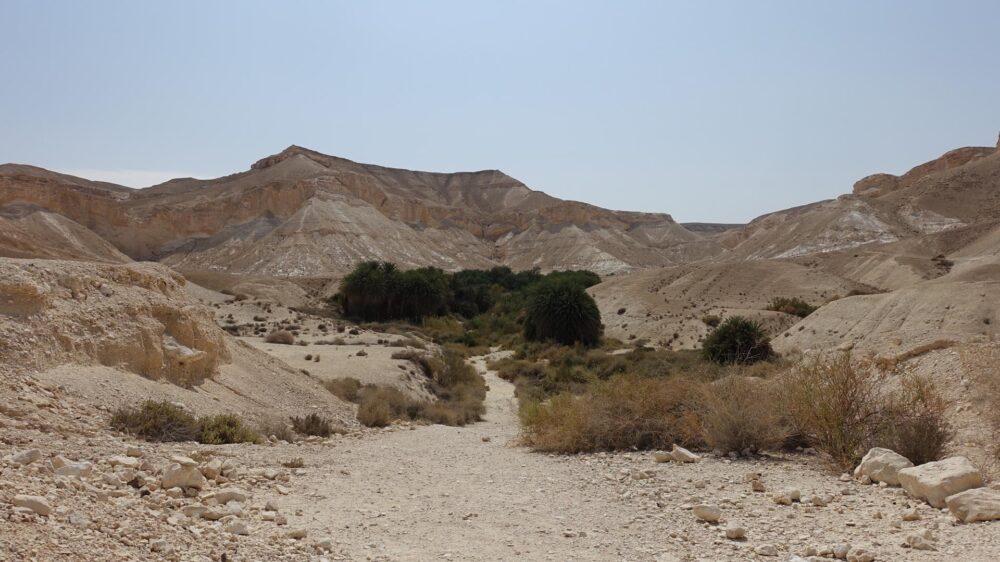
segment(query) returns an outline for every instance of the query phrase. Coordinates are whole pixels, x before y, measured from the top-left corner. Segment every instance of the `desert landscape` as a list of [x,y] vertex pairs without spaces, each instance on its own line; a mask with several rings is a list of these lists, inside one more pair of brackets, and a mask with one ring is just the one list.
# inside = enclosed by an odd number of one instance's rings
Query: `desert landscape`
[[[0,165],[0,339],[3,444],[0,502],[4,560],[499,560],[986,560],[1000,551],[1000,500],[995,433],[998,377],[1000,154],[995,148],[961,148],[897,176],[870,176],[836,199],[766,215],[744,225],[684,227],[665,215],[617,212],[546,196],[497,171],[435,175],[359,164],[294,146],[219,180],[176,180],[138,191],[21,165]],[[927,456],[916,463],[886,448],[859,449],[872,438],[860,411],[835,412],[841,426],[813,433],[781,411],[768,416],[747,405],[824,368],[818,392],[883,392],[919,380],[936,399],[900,446]],[[546,284],[551,270],[582,278],[603,325],[603,340],[583,347],[531,344],[515,284]],[[372,309],[364,291],[410,272],[447,280],[451,300],[399,317],[364,321]],[[746,319],[765,334],[774,355],[761,363],[700,360],[714,332],[733,318]],[[673,406],[623,403],[628,420],[604,409],[610,388],[656,394],[660,383],[689,379],[702,387],[669,390]],[[703,391],[678,418],[660,419],[685,396]],[[385,260],[399,269],[373,269],[358,278],[363,260]],[[483,285],[506,295],[478,305]],[[837,450],[824,431],[857,440]],[[571,415],[586,416],[586,428],[568,424]],[[445,374],[466,382],[446,387]]]
[[1000,554],[1000,73],[990,72],[1000,3],[975,0],[944,2],[659,1],[423,2],[142,2],[1,0],[0,125],[0,562],[409,562],[582,561],[605,562],[996,562]]

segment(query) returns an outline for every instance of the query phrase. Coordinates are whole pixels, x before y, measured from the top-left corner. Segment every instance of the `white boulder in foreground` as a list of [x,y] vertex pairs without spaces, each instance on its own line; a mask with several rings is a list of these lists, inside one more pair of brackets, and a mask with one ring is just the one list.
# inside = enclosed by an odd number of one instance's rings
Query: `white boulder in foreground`
[[883,482],[892,486],[899,486],[898,471],[913,467],[913,463],[903,456],[889,449],[881,448],[871,448],[854,471],[854,477],[859,479],[868,476],[872,481]]
[[985,521],[1000,520],[1000,492],[986,488],[974,488],[946,497],[946,504],[950,512],[959,520],[966,523]]
[[903,469],[898,472],[899,483],[908,494],[916,498],[927,501],[932,507],[943,508],[947,505],[945,501],[947,497],[970,489],[982,487],[984,483],[982,475],[966,457],[951,457],[943,460],[928,463],[914,467]]

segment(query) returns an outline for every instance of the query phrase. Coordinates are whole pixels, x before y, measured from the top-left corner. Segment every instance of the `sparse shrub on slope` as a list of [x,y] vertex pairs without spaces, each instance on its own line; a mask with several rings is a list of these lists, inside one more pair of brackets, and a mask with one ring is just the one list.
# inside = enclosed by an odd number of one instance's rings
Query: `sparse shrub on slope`
[[197,441],[199,434],[198,420],[178,406],[165,401],[147,401],[136,408],[121,408],[112,415],[111,426],[115,429],[149,441],[164,442],[187,441]]
[[323,383],[326,389],[343,400],[354,403],[358,402],[363,384],[357,379],[350,377],[344,377],[327,380]]
[[581,344],[587,347],[595,347],[599,344],[603,329],[599,310],[593,299],[580,284],[563,280],[542,282],[535,290],[528,304],[524,328],[524,335],[527,340],[545,341],[549,340],[565,345]]
[[818,308],[811,305],[802,299],[797,297],[774,297],[767,307],[767,310],[785,313],[803,318],[809,315]]
[[748,364],[769,359],[774,355],[768,338],[758,323],[738,316],[734,316],[727,319],[715,328],[706,338],[703,345],[703,354],[706,359],[721,364]]
[[309,413],[308,415],[300,417],[290,417],[293,429],[297,432],[304,435],[313,436],[327,437],[336,431],[331,420],[316,413]]
[[286,345],[293,345],[295,341],[292,333],[284,330],[277,331],[274,331],[268,334],[265,338],[265,342]]
[[215,415],[199,418],[199,442],[206,444],[260,443],[262,437],[246,426],[240,417],[232,414]]

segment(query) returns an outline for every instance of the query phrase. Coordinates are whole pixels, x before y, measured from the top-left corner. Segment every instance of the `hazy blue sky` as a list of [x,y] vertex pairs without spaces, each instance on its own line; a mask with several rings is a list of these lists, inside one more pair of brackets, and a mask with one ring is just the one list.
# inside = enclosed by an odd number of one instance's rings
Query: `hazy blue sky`
[[681,221],[744,221],[759,214],[845,193],[859,177],[878,171],[900,172],[959,145],[993,145],[1000,129],[1000,1],[879,1],[587,2],[583,1],[323,2],[76,2],[0,0],[0,162],[13,161],[144,186],[177,174],[211,177],[246,169],[254,160],[295,144],[360,161],[414,169],[453,171],[497,168],[547,193],[618,209],[668,212]]

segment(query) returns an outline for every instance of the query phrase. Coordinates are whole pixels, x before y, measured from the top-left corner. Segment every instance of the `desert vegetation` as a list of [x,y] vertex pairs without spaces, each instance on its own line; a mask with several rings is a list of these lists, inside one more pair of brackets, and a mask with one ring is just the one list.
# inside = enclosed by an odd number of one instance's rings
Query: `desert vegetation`
[[803,318],[815,311],[818,307],[811,305],[804,300],[798,297],[774,297],[767,306],[767,310],[781,312]]
[[110,423],[113,428],[148,441],[163,442],[196,441],[206,444],[254,443],[260,442],[261,436],[248,427],[240,417],[232,414],[224,414],[197,418],[178,406],[165,401],[146,401],[137,407],[131,408],[121,408],[114,413]]
[[484,412],[483,401],[486,392],[485,383],[480,375],[464,361],[464,356],[449,348],[441,358],[414,351],[396,352],[392,357],[411,361],[424,374],[437,400],[416,399],[393,387],[368,385],[349,377],[333,379],[325,382],[326,388],[342,399],[358,404],[357,420],[364,425],[371,427],[384,427],[397,420],[420,421],[456,426],[464,425],[479,420]]
[[674,443],[693,448],[740,454],[806,446],[815,448],[839,470],[851,468],[870,447],[885,447],[900,452],[917,463],[941,459],[952,431],[944,415],[947,404],[938,389],[927,379],[903,373],[891,379],[869,362],[854,360],[848,354],[794,363],[773,357],[753,364],[713,361],[699,352],[638,349],[620,355],[577,347],[525,344],[513,357],[490,364],[501,377],[516,383],[525,444],[539,451],[566,453],[595,451],[669,448]]
[[753,321],[738,316],[734,316],[718,324],[708,335],[703,343],[703,354],[705,358],[716,363],[725,364],[749,364],[769,359],[773,354],[769,339],[760,325]]

